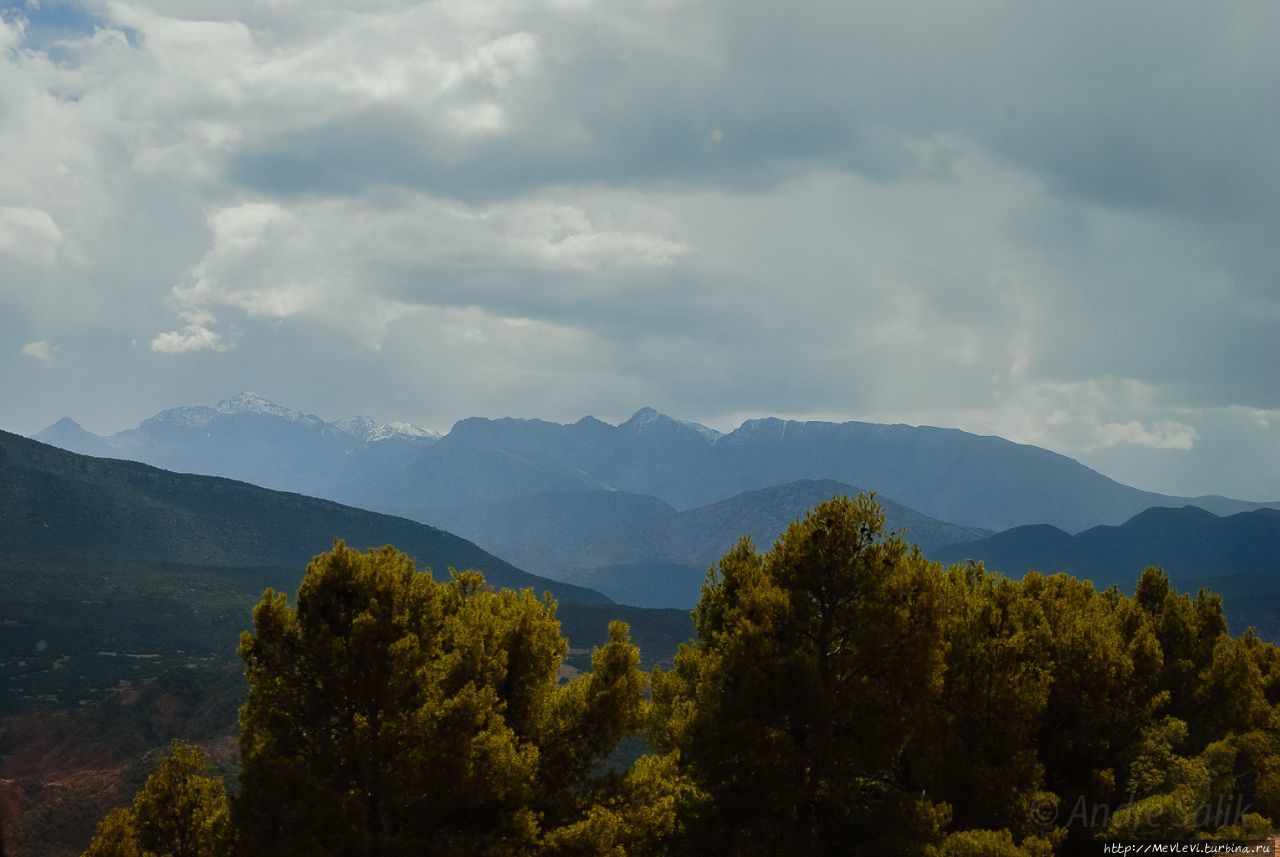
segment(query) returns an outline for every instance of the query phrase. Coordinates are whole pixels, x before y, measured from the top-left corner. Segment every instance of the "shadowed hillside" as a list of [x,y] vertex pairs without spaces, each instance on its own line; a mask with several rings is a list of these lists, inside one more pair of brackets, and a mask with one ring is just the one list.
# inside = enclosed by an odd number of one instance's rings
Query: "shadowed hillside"
[[1189,506],[1180,508],[1150,508],[1119,526],[1098,526],[1073,535],[1048,525],[1018,527],[985,538],[932,551],[932,556],[946,564],[968,559],[981,560],[987,567],[1018,578],[1029,569],[1051,572],[1063,571],[1104,586],[1129,581],[1146,566],[1160,566],[1177,581],[1192,579],[1209,582],[1230,576],[1253,575],[1280,577],[1280,511],[1264,509],[1221,517],[1199,508]]
[[175,474],[137,463],[81,456],[0,431],[0,541],[7,555],[65,560],[83,557],[99,560],[139,559],[201,565],[304,567],[307,561],[340,537],[357,546],[395,544],[442,577],[449,567],[480,569],[496,586],[550,590],[563,601],[607,603],[599,593],[530,575],[457,536],[426,525],[295,494],[276,492],[221,478]]

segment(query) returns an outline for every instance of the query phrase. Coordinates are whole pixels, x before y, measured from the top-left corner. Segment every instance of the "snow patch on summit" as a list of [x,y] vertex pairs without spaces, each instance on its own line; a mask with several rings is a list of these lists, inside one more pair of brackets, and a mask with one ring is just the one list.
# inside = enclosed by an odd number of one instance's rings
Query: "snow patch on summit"
[[305,414],[282,406],[254,393],[248,392],[241,392],[228,399],[218,402],[214,409],[218,412],[225,414],[265,414],[281,417],[295,422],[309,418]]
[[675,419],[664,414],[651,407],[643,407],[621,426],[633,430],[644,431],[653,426],[668,424],[691,429],[709,441],[716,441],[722,434],[711,428],[689,420]]
[[386,423],[381,423],[368,416],[357,416],[337,420],[332,424],[337,428],[368,443],[372,443],[397,437],[412,439],[424,439],[437,440],[441,437],[440,433],[419,427],[403,421],[393,421]]

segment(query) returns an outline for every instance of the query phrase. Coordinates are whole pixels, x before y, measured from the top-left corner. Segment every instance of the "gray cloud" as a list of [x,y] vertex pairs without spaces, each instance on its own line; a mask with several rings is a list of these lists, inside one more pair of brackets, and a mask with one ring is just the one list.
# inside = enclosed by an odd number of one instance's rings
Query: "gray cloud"
[[[507,2],[261,4],[242,0],[120,4],[51,2],[0,26],[0,178],[0,335],[11,344],[0,364],[6,427],[30,432],[66,413],[112,431],[174,403],[215,400],[244,387],[330,417],[361,411],[442,428],[468,414],[622,418],[644,403],[724,427],[764,414],[937,423],[1004,435],[1071,453],[1119,478],[1166,491],[1280,495],[1276,378],[1280,209],[1280,18],[1265,0],[1222,7],[1167,3],[1079,4],[1055,10],[1016,3],[938,4]],[[26,343],[58,342],[56,360],[20,359]]]

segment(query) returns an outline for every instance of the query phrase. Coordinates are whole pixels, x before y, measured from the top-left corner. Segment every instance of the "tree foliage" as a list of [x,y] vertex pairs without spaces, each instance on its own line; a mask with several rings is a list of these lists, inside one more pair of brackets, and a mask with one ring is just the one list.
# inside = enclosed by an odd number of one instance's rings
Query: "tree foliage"
[[292,608],[284,596],[269,592],[254,612],[254,632],[241,640],[250,694],[241,716],[241,790],[234,809],[244,855],[369,855],[575,853],[573,843],[589,840],[600,848],[621,847],[635,837],[671,827],[671,812],[641,827],[631,819],[655,810],[635,803],[656,796],[651,780],[663,771],[637,770],[620,780],[600,772],[601,764],[621,739],[637,731],[643,719],[646,679],[624,623],[613,623],[608,642],[594,653],[592,671],[562,685],[556,677],[567,651],[550,597],[540,601],[530,592],[492,591],[475,572],[455,573],[449,583],[438,583],[393,549],[361,553],[340,544],[311,563]]
[[694,616],[698,641],[679,650],[673,671],[656,677],[654,693],[659,722],[654,741],[678,753],[707,798],[690,811],[689,830],[698,851],[767,854],[833,853],[843,843],[862,841],[884,853],[914,853],[946,821],[946,813],[901,780],[903,752],[924,739],[919,730],[940,691],[944,656],[941,579],[923,557],[896,537],[883,537],[883,513],[866,497],[825,503],[784,533],[773,550],[762,556],[745,538],[711,572]]
[[[670,670],[645,675],[625,624],[614,623],[589,672],[567,681],[558,675],[567,651],[550,597],[488,588],[474,571],[438,583],[393,548],[361,553],[340,544],[311,563],[294,603],[269,589],[240,645],[250,692],[241,714],[240,789],[228,812],[227,797],[196,749],[176,745],[133,802],[103,819],[88,855],[215,855],[352,855],[815,855],[838,854],[1013,857],[1095,853],[1098,839],[1214,839],[1262,837],[1280,820],[1280,649],[1249,632],[1231,637],[1217,595],[1179,593],[1160,569],[1145,569],[1132,596],[1060,574],[1010,580],[969,562],[944,569],[884,527],[883,513],[870,496],[821,503],[763,553],[744,538],[710,570],[694,615],[695,637],[680,649]],[[606,763],[622,741],[643,728],[650,751],[625,768]]]
[[967,563],[944,570],[883,529],[883,518],[870,496],[822,503],[763,555],[744,539],[711,570],[695,615],[696,639],[679,651],[673,671],[654,677],[654,745],[678,754],[695,790],[679,807],[689,853],[764,854],[1093,854],[1096,838],[1224,838],[1258,835],[1280,817],[1279,650],[1248,633],[1234,639],[1227,632],[1220,598],[1210,593],[1180,594],[1158,568],[1144,571],[1132,597],[1063,575],[1030,574],[1016,582]]
[[209,776],[209,762],[198,746],[175,741],[135,797],[131,807],[114,809],[100,823],[96,834],[85,853],[86,857],[220,857],[230,852],[233,842],[226,790],[220,778]]

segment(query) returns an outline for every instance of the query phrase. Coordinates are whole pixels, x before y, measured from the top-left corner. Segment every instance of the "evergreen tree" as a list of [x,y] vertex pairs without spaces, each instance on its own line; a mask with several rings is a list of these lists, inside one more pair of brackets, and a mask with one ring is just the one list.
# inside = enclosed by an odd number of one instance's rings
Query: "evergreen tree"
[[644,831],[624,821],[633,813],[653,810],[633,801],[656,799],[653,769],[639,768],[622,782],[599,771],[601,763],[621,738],[640,728],[646,681],[624,623],[613,624],[608,643],[593,654],[593,671],[561,686],[556,676],[567,650],[550,597],[540,601],[529,592],[491,591],[476,572],[455,573],[449,583],[438,583],[391,547],[363,554],[340,544],[311,563],[293,608],[283,596],[268,592],[254,612],[254,634],[245,634],[240,645],[251,692],[241,715],[242,778],[236,813],[243,853],[250,855],[338,855],[513,854],[566,850],[575,837],[564,831],[610,814],[624,820],[585,838],[602,848],[621,847],[632,834],[651,838],[672,826],[672,812]]
[[[919,747],[915,777],[934,799],[944,800],[953,808],[953,824],[960,828],[1010,830],[1022,837],[1049,833],[1036,823],[1035,808],[1054,798],[1044,790],[1044,768],[1033,742],[1047,706],[1053,679],[1050,630],[1039,603],[1025,594],[1021,585],[974,564],[953,567],[946,576],[945,667],[943,686],[931,723],[930,738]],[[950,849],[968,848],[967,842],[991,842],[977,835],[952,841]]]
[[695,614],[696,641],[680,649],[672,672],[655,677],[656,743],[676,751],[705,798],[685,806],[692,849],[702,853],[747,854],[918,854],[947,821],[947,812],[905,782],[903,760],[909,748],[930,738],[920,732],[941,690],[944,660],[941,573],[895,535],[885,535],[883,514],[869,496],[825,502],[789,528],[763,557],[746,538],[710,574]]
[[199,746],[174,741],[168,755],[162,758],[134,799],[132,807],[115,809],[100,822],[97,833],[85,853],[86,857],[224,857],[232,852],[233,837],[229,821],[227,795],[221,779],[207,775],[209,763]]

